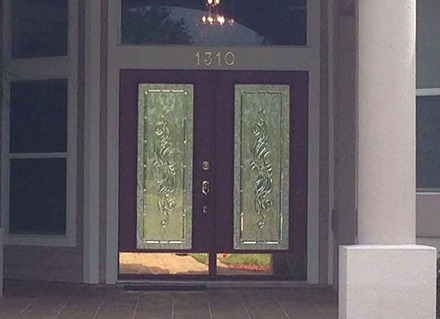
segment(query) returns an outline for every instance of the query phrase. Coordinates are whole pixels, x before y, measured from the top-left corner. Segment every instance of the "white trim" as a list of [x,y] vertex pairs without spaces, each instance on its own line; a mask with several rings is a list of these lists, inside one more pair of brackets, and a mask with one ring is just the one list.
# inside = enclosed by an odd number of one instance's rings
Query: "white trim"
[[9,159],[36,159],[55,158],[67,158],[67,152],[62,152],[58,153],[10,153],[9,155]]
[[307,243],[307,282],[311,284],[317,284],[319,281],[319,219],[320,215],[319,206],[319,201],[320,197],[319,190],[320,142],[320,76],[320,19],[321,13],[319,1],[309,0],[307,4],[309,45],[311,47],[310,58],[311,59],[309,73],[309,132],[308,141],[309,145],[308,152],[308,220]]
[[119,1],[109,1],[108,8],[108,64],[107,101],[108,105],[112,105],[112,108],[108,108],[107,127],[107,191],[106,198],[107,202],[106,237],[106,284],[115,284],[118,279],[118,264],[119,260],[118,241],[118,219],[119,211],[118,207],[119,185],[119,69],[116,64],[117,56],[115,52],[116,47],[119,42],[119,35],[120,5]]
[[85,37],[85,71],[85,104],[84,125],[85,129],[84,144],[84,261],[84,282],[92,284],[99,282],[99,254],[100,244],[99,240],[100,226],[99,222],[100,218],[100,186],[99,182],[100,176],[100,79],[100,62],[101,2],[93,0],[86,0]]
[[438,196],[440,193],[440,188],[427,188],[425,189],[421,188],[416,190],[416,195],[419,196],[427,196],[434,195]]
[[329,127],[329,206],[329,210],[328,214],[329,218],[328,229],[329,234],[328,245],[328,284],[332,285],[334,281],[334,271],[335,261],[334,236],[332,224],[335,199],[334,197],[335,191],[334,185],[335,181],[335,132],[334,128],[335,120],[334,110],[335,112],[334,85],[335,50],[334,45],[334,15],[335,5],[334,0],[329,0],[328,3],[328,61],[328,99]]
[[[6,0],[2,3],[4,7],[3,16],[3,41],[5,54],[3,59],[12,69],[17,77],[14,81],[61,79],[66,79],[68,84],[67,121],[67,153],[39,153],[35,154],[23,153],[9,154],[9,108],[2,108],[2,147],[1,151],[2,161],[1,173],[2,178],[1,211],[3,223],[5,245],[42,246],[65,247],[75,247],[77,243],[76,232],[76,192],[77,152],[77,53],[77,1],[69,1],[68,26],[68,56],[62,57],[18,59],[11,59],[11,0]],[[66,158],[67,173],[66,178],[66,235],[62,236],[52,235],[21,235],[9,234],[9,176],[10,160],[19,158]],[[10,82],[5,82],[4,87],[4,96],[9,99]]]
[[424,89],[416,89],[416,96],[439,96],[440,94],[440,88],[428,88]]
[[[4,240],[3,241],[5,244],[8,232],[9,218],[9,188],[10,172],[9,149],[9,122],[10,124],[9,115],[9,107],[3,107],[1,110],[2,127],[1,142],[1,186],[1,199],[0,206],[2,217],[1,219],[2,223]],[[3,80],[3,95],[6,100],[9,100],[10,96],[10,84]]]
[[[216,66],[211,69],[221,70],[285,70],[308,71],[313,67],[313,49],[306,47],[295,47],[294,49],[286,47],[264,47],[250,48],[246,47],[222,48],[213,48],[208,51],[219,51],[224,52],[233,51],[236,57],[237,63],[231,66],[226,65]],[[196,64],[195,54],[200,50],[206,50],[206,48],[192,46],[178,47],[180,48],[161,46],[120,46],[114,47],[108,46],[115,56],[117,65],[126,69],[202,69]],[[254,61],[265,61],[265,66],[260,66],[256,65]],[[248,59],[249,50],[255,50],[252,54],[252,59]],[[211,68],[205,67],[206,71]]]
[[[182,46],[177,47],[145,46],[119,46],[120,8],[119,1],[109,1],[108,24],[109,28],[108,33],[109,49],[107,94],[108,104],[107,133],[107,215],[106,283],[112,284],[116,283],[118,275],[118,241],[119,149],[119,75],[120,69],[198,69],[194,57],[197,51],[205,48]],[[240,62],[231,67],[220,66],[214,69],[243,70],[282,70],[309,71],[309,156],[308,193],[308,246],[307,256],[308,272],[307,279],[308,283],[317,283],[319,279],[319,141],[320,61],[320,5],[318,1],[308,0],[308,35],[307,46],[295,47],[268,47],[246,48],[241,47],[227,48],[209,48],[209,50],[233,50]],[[254,63],[259,60],[265,62],[264,67]],[[248,51],[252,51],[252,59],[247,59]]]

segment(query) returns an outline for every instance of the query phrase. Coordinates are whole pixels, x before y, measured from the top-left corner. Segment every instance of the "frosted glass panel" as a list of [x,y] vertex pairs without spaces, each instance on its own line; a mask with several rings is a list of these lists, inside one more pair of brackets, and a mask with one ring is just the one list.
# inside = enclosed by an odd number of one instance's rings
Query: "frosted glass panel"
[[191,249],[192,183],[193,111],[193,85],[165,84],[140,84],[139,89],[138,164],[138,201],[137,248],[144,249]]
[[235,85],[235,160],[234,203],[234,249],[288,249],[288,196],[289,148],[289,87],[285,85]]

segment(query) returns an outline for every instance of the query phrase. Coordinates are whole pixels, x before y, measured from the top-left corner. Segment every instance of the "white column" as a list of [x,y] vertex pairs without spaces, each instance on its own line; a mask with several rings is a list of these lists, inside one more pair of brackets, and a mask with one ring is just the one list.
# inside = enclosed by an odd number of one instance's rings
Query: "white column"
[[358,181],[358,236],[360,244],[415,244],[415,91],[415,13],[416,0],[359,0],[358,19]]
[[99,161],[100,147],[99,143],[100,121],[100,53],[101,11],[101,1],[87,0],[85,2],[86,13],[85,22],[85,97],[84,128],[85,132],[84,141],[84,283],[95,284],[99,282],[99,182]]
[[434,248],[414,245],[416,237],[415,229],[415,62],[416,0],[358,0],[358,226],[358,246],[340,246],[339,318],[364,318],[435,319],[435,268],[436,252]]

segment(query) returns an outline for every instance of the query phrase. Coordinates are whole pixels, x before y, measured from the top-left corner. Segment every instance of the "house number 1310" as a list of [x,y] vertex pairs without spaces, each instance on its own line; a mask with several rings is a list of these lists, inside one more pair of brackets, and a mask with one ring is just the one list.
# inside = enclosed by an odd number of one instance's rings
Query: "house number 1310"
[[236,58],[234,53],[229,51],[223,54],[222,52],[214,52],[208,51],[202,52],[198,51],[195,56],[196,58],[197,65],[199,66],[203,65],[204,66],[208,66],[215,65],[219,66],[224,65],[231,66],[235,64],[235,62]]

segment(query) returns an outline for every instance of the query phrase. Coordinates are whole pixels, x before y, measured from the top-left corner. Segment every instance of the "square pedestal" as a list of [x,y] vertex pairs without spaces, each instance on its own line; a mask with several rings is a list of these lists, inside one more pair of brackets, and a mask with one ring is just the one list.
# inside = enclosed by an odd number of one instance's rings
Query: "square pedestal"
[[358,245],[354,246],[340,246],[339,251],[339,319],[435,319],[436,301],[436,266],[437,250],[432,247],[412,245]]

